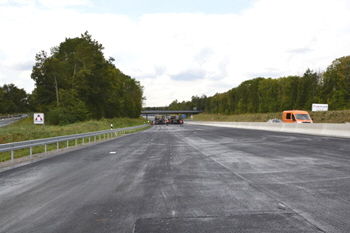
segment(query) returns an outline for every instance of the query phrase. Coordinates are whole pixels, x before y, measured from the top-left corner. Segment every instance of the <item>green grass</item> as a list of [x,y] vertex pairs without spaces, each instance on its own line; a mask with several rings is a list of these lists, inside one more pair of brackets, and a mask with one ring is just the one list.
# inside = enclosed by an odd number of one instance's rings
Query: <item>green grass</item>
[[[115,129],[141,125],[146,122],[144,118],[139,118],[135,119],[127,118],[103,119],[98,121],[91,120],[91,121],[77,123],[64,126],[59,126],[45,125],[45,126],[33,124],[33,117],[28,117],[30,118],[23,119],[8,126],[0,128],[0,144],[39,139],[68,135],[85,133],[105,130],[109,130],[113,123],[113,129]],[[18,150],[15,151],[15,157],[17,158],[29,155],[29,147],[28,149]],[[11,152],[0,153],[0,162],[6,161],[11,159]],[[44,153],[44,146],[33,147],[33,154],[38,153]],[[57,144],[47,145],[47,151],[57,150]],[[59,144],[59,148],[67,147],[66,141]],[[69,146],[75,146],[75,141],[69,141]],[[77,144],[82,144],[84,140],[78,139]],[[90,138],[85,138],[84,143],[88,142]],[[102,135],[101,139],[105,139]],[[100,140],[99,136],[96,140]],[[92,142],[95,139],[91,138]]]
[[121,128],[139,125],[143,124],[145,122],[144,118],[140,118],[134,119],[126,118],[104,119],[97,121],[90,121],[77,123],[64,126],[59,126],[45,125],[44,130],[42,125],[33,125],[33,119],[34,118],[30,117],[14,123],[6,127],[0,128],[0,144],[7,143],[30,140],[44,138],[84,133],[105,130],[109,130],[112,123],[113,125],[113,129]]

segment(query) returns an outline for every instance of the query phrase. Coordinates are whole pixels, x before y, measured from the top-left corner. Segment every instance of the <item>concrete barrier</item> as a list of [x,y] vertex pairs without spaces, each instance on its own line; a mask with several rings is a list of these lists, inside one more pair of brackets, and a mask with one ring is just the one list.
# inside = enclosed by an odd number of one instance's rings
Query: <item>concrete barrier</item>
[[327,124],[315,123],[311,124],[285,123],[277,123],[243,122],[219,122],[211,121],[213,122],[197,121],[186,121],[187,124],[195,124],[212,126],[223,127],[241,128],[248,129],[260,130],[273,131],[293,133],[308,134],[314,135],[329,136],[339,137],[350,138],[350,124]]

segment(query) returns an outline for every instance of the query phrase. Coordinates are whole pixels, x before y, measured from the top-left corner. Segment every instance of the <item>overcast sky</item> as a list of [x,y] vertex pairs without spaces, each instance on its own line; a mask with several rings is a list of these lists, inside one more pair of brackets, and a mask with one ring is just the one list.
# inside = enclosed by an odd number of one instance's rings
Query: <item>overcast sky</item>
[[307,68],[317,71],[323,71],[337,58],[350,55],[350,0],[178,0],[174,1],[164,0],[0,0],[0,85],[13,83],[19,88],[23,88],[30,94],[35,87],[34,82],[30,77],[31,71],[35,61],[35,54],[42,50],[50,53],[50,48],[58,45],[67,38],[80,37],[86,30],[96,40],[105,47],[104,53],[106,58],[113,57],[116,65],[123,73],[136,79],[144,86],[145,106],[168,106],[173,100],[188,101],[194,95],[200,96],[226,92],[244,81],[258,77],[277,78],[292,75],[303,75]]

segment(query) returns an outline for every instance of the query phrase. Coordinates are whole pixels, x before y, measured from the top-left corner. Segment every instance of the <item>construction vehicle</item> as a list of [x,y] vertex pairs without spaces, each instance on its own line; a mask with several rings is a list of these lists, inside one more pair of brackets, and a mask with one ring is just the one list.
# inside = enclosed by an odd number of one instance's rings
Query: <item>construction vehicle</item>
[[179,124],[182,119],[183,121],[183,116],[181,114],[177,114],[175,115],[171,115],[169,118],[169,123],[174,124]]
[[306,111],[296,110],[286,110],[288,111],[284,111],[282,115],[282,119],[283,123],[313,123],[313,121],[309,115],[310,114]]
[[163,115],[156,115],[154,121],[155,124],[165,124],[166,122],[166,117]]

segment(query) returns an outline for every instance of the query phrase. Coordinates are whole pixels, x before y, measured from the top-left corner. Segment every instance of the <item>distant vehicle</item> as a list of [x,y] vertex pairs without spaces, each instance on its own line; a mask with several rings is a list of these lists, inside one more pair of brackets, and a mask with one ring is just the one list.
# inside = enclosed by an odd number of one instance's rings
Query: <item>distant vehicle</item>
[[26,114],[24,114],[20,117],[23,118],[28,118],[28,115]]
[[286,110],[288,111],[284,111],[282,115],[282,119],[284,123],[313,123],[313,121],[309,115],[310,114],[306,111],[296,110]]
[[154,124],[165,124],[166,122],[166,117],[163,115],[156,115],[155,118],[154,122],[156,123]]
[[174,114],[176,115],[171,115],[168,120],[169,120],[169,123],[174,124],[180,124],[180,121],[183,120],[183,115],[181,114]]
[[279,119],[275,118],[274,119],[270,119],[266,122],[269,123],[283,123],[283,121]]

